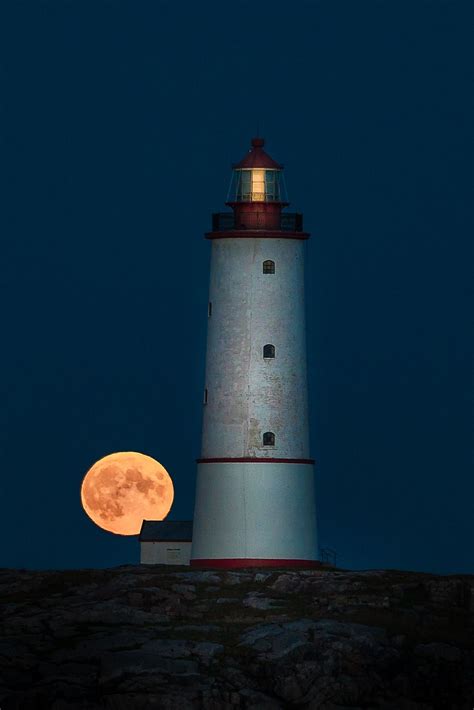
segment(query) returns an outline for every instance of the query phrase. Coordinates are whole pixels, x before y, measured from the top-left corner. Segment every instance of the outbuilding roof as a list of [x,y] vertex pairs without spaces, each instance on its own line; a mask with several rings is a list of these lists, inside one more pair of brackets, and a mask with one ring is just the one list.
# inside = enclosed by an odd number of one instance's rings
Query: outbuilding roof
[[188,542],[192,542],[192,537],[193,521],[166,521],[143,520],[139,536],[139,540],[148,542],[159,541]]

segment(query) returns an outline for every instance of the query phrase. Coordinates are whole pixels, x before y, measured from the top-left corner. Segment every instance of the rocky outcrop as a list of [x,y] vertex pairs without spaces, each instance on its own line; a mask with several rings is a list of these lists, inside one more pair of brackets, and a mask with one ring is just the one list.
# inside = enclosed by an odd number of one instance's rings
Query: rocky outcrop
[[383,708],[387,710],[471,709],[474,705],[474,576],[441,576],[396,571],[280,570],[202,571],[170,566],[126,566],[103,570],[49,571],[0,570],[0,595],[3,602],[0,647],[0,710],[139,710],[203,708],[208,710],[299,708],[338,710],[345,708]]

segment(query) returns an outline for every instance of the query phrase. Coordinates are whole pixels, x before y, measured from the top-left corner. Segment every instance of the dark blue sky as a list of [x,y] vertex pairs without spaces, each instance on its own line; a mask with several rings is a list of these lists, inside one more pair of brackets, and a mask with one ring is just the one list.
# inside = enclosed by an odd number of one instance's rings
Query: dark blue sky
[[396,567],[442,572],[473,572],[474,557],[472,440],[473,342],[468,326],[472,303],[473,72],[472,35],[474,8],[470,2],[370,1],[189,3],[185,2],[8,2],[0,9],[0,118],[2,347],[0,351],[1,393],[1,567],[100,567],[138,561],[138,540],[110,535],[89,522],[79,502],[82,477],[95,460],[115,450],[138,450],[160,459],[174,479],[175,501],[170,518],[192,518],[196,459],[199,455],[210,247],[202,235],[210,226],[210,212],[223,209],[232,161],[241,159],[258,124],[272,156],[284,163],[292,209],[301,210],[312,236],[307,248],[307,303],[312,452],[316,459],[320,540],[338,551],[341,565],[349,567]]

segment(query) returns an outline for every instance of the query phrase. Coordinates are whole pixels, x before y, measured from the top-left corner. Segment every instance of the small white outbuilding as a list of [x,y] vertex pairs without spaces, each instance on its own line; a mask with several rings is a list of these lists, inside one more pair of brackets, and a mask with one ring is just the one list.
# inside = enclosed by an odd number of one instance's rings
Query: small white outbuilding
[[144,520],[139,534],[140,548],[140,564],[148,564],[190,565],[193,521],[164,521]]

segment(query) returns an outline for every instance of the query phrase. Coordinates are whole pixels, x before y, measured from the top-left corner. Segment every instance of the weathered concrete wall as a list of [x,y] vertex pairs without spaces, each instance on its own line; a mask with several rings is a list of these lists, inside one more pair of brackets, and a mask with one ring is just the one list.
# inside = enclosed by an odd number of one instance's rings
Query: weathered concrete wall
[[[304,295],[304,241],[291,239],[225,238],[212,241],[210,288],[209,299],[212,303],[212,314],[208,319],[208,331],[205,387],[208,391],[208,400],[204,407],[203,419],[202,458],[253,456],[275,458],[309,458],[309,450]],[[275,447],[263,447],[262,438],[265,431],[275,432]],[[263,359],[264,344],[274,344],[276,351],[275,359]],[[263,274],[262,262],[269,259],[275,261],[275,274]]]
[[151,542],[140,542],[140,564],[172,564],[189,565],[191,553],[191,542],[168,542],[155,541]]
[[192,559],[225,558],[294,559],[317,560],[317,544],[313,465],[289,463],[236,463],[198,463],[198,470],[192,550]]

